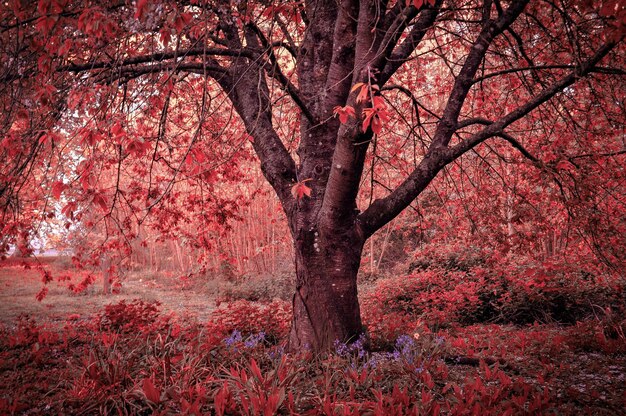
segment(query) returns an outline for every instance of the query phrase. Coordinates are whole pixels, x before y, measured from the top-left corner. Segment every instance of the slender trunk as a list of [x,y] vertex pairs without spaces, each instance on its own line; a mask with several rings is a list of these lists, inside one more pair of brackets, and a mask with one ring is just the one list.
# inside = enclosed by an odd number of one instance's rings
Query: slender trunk
[[335,341],[347,342],[356,340],[363,331],[357,294],[357,276],[364,242],[353,228],[345,232],[330,231],[323,232],[314,227],[298,233],[295,244],[296,277],[297,275],[296,292],[293,298],[293,320],[289,340],[288,349],[292,351],[312,350],[317,351],[332,349]]
[[111,260],[109,256],[106,256],[103,261],[102,264],[103,289],[103,295],[107,295],[111,294],[111,283],[112,275],[111,264]]
[[386,231],[382,246],[378,260],[376,264],[376,272],[380,271],[380,266],[387,247],[391,232],[391,222],[387,224]]

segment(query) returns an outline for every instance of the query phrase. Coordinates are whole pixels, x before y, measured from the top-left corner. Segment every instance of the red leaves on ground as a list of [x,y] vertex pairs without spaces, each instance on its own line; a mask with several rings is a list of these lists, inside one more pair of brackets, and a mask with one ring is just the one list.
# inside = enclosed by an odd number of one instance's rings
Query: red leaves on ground
[[145,395],[147,399],[153,403],[158,404],[160,403],[161,394],[155,386],[154,381],[150,378],[145,378],[142,383],[142,388]]

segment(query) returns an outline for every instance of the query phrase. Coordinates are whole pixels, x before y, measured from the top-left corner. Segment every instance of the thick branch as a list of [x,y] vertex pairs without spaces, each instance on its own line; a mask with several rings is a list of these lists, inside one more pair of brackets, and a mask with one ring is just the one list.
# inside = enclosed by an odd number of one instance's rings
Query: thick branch
[[352,80],[352,72],[354,68],[355,50],[357,23],[357,19],[359,7],[359,2],[355,0],[342,2],[334,29],[334,37],[331,63],[326,81],[325,88],[328,94],[324,107],[329,111],[336,106],[343,106],[347,102]]
[[[526,149],[519,141],[509,134],[505,132],[500,132],[496,135],[507,141],[525,157],[530,160],[534,163],[538,165],[542,164],[542,162]],[[489,126],[495,123],[491,120],[483,118],[471,118],[458,123],[458,129],[472,125],[477,124]]]
[[[603,59],[623,38],[609,42],[604,45],[590,58],[579,67],[550,86],[534,97],[525,104],[512,111],[493,123],[489,124],[486,128],[467,139],[450,148],[450,156],[455,158],[469,150],[488,138],[499,134],[509,125],[525,116],[538,107],[583,77],[594,71],[595,65]],[[479,119],[473,119],[477,124]]]
[[[515,146],[517,142],[510,142],[512,138],[503,132],[504,128],[523,117],[581,78],[589,74],[600,61],[624,38],[615,41],[611,41],[604,45],[589,59],[581,66],[546,89],[525,104],[492,123],[488,120],[477,118],[468,120],[459,124],[465,126],[473,124],[489,124],[486,128],[451,148],[442,146],[432,145],[418,166],[401,185],[385,198],[375,200],[370,207],[357,218],[365,237],[369,236],[396,216],[418,196],[435,177],[441,168],[462,155],[490,137],[502,136]],[[518,142],[517,150],[526,150]],[[526,152],[530,158],[534,158],[530,153]],[[456,125],[454,131],[458,129],[460,125]]]
[[106,68],[115,68],[148,63],[194,56],[224,56],[239,57],[243,56],[253,58],[257,52],[246,48],[238,50],[227,49],[223,48],[206,48],[199,47],[187,49],[137,56],[121,60],[113,61],[88,62],[83,64],[71,63],[57,68],[57,72],[81,72]]
[[306,12],[309,22],[297,59],[297,69],[299,84],[305,102],[310,103],[310,108],[315,118],[322,120],[327,116],[324,109],[321,105],[323,100],[320,93],[324,90],[331,61],[332,54],[328,52],[333,50],[333,38],[334,32],[332,23],[337,21],[338,8],[336,0],[322,0],[313,2],[306,2]]
[[383,86],[401,66],[410,59],[411,54],[415,51],[427,32],[433,25],[439,12],[442,1],[438,0],[433,8],[424,10],[420,13],[418,18],[405,40],[396,48],[386,60],[379,76],[379,85]]
[[450,140],[455,130],[459,114],[471,87],[473,84],[473,78],[481,63],[492,41],[509,26],[510,26],[521,13],[529,0],[515,0],[497,21],[486,19],[484,26],[469,52],[462,68],[456,79],[444,111],[441,120],[435,133],[434,144],[440,146],[446,146]]
[[[562,69],[575,69],[576,65],[539,65],[530,67],[510,68],[501,70],[478,77],[473,80],[473,84],[479,83],[488,79],[502,75],[513,73],[539,70]],[[604,67],[595,67],[591,72],[606,74],[610,74],[623,76],[626,75],[626,71],[620,68]]]
[[[97,70],[121,69],[132,68],[130,71],[135,70],[142,65],[163,63],[163,68],[171,68],[171,65],[162,62],[176,59],[180,66],[180,61],[186,57],[198,57],[202,56],[206,58],[210,56],[229,56],[236,57],[240,56],[253,57],[259,53],[249,49],[235,50],[220,48],[192,48],[188,49],[142,55],[120,60],[102,61],[98,61],[82,63],[71,63],[54,68],[56,72],[65,72],[74,73],[89,72]],[[31,71],[26,71],[22,74],[9,73],[0,79],[0,83],[5,83],[27,78],[35,74]],[[210,69],[216,72],[222,72],[226,70],[215,61]],[[189,68],[193,68],[194,62],[186,64]],[[159,72],[156,70],[144,72],[150,73]],[[178,65],[174,62],[172,65]],[[199,62],[198,65],[203,66]]]

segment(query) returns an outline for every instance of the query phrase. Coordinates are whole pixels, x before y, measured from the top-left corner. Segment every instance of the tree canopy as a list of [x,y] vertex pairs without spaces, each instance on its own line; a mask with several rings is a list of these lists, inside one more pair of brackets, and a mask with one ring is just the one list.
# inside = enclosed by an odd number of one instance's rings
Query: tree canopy
[[[363,1],[135,1],[9,0],[0,4],[0,155],[0,201],[3,244],[15,243],[41,220],[58,218],[69,227],[76,222],[104,228],[106,247],[128,250],[142,223],[167,233],[182,223],[203,225],[184,229],[197,246],[211,246],[206,229],[224,227],[244,197],[225,185],[241,183],[259,172],[249,161],[259,159],[261,173],[274,190],[284,210],[294,242],[297,274],[290,348],[328,348],[335,339],[347,340],[362,333],[355,281],[365,241],[416,201],[442,171],[457,170],[480,189],[481,178],[466,174],[467,164],[487,168],[497,161],[507,168],[501,179],[515,193],[517,181],[525,182],[528,190],[515,198],[535,201],[549,211],[560,205],[577,224],[591,250],[613,267],[623,260],[624,198],[624,39],[626,8],[620,1],[435,0]],[[538,177],[554,185],[532,186]],[[515,215],[510,201],[509,226]],[[524,176],[514,180],[511,169]]]

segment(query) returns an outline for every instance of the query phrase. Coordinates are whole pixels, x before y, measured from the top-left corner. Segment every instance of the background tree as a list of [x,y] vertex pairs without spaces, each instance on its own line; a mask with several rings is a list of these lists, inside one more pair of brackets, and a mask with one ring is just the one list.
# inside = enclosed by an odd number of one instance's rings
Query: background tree
[[[181,195],[173,190],[178,182],[199,183],[200,191],[222,181],[241,180],[237,166],[249,143],[260,161],[261,171],[275,192],[286,215],[294,245],[297,280],[293,302],[293,323],[289,341],[290,350],[330,348],[335,340],[350,340],[362,333],[356,280],[365,241],[413,203],[443,170],[458,169],[464,154],[471,163],[482,164],[480,149],[487,145],[506,162],[517,152],[556,184],[570,216],[588,203],[619,218],[623,212],[623,129],[624,125],[623,40],[626,11],[618,1],[394,1],[324,1],[286,2],[170,1],[150,2],[41,0],[35,5],[15,0],[2,3],[2,51],[3,158],[11,161],[0,177],[3,205],[9,207],[7,195],[16,195],[31,166],[50,166],[59,173],[51,191],[59,198],[68,198],[62,213],[71,219],[91,206],[98,208],[103,222],[118,234],[121,247],[138,234],[132,228],[162,208],[161,224],[177,220],[176,213],[162,209]],[[508,223],[506,237],[512,240],[516,209],[512,196],[503,205]],[[503,170],[494,168],[513,189],[516,166],[506,163]],[[603,191],[597,192],[576,179],[589,174],[598,179]],[[11,131],[19,118],[30,128],[16,140]],[[397,174],[380,177],[380,168],[386,164]],[[614,263],[619,253],[607,254],[606,263]],[[216,210],[204,220],[221,218]],[[196,203],[204,211],[206,197]],[[197,197],[198,187],[185,194]],[[616,234],[615,222],[605,222]]]

